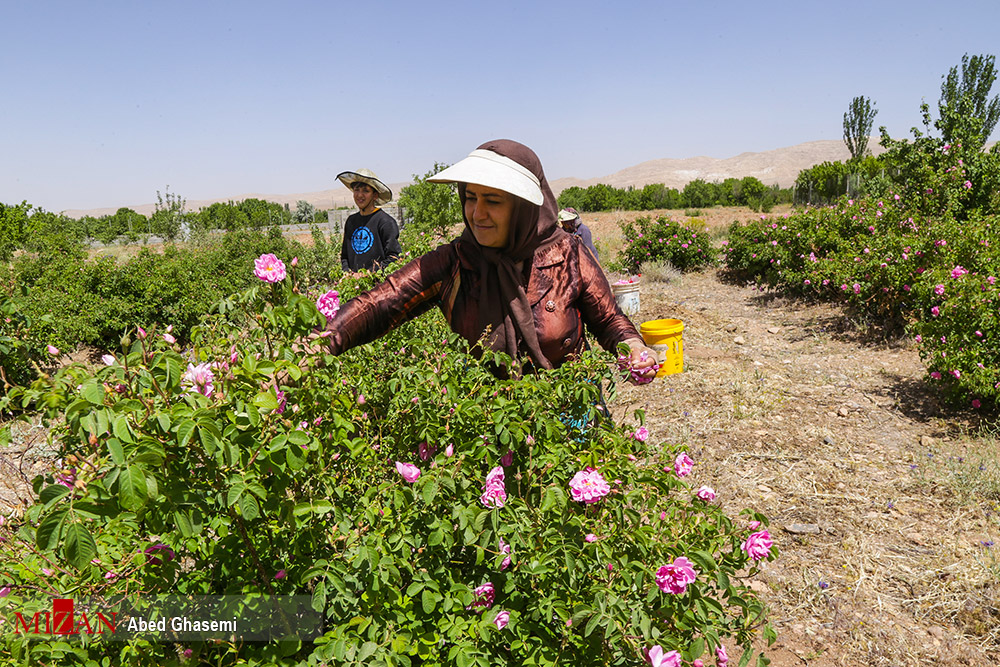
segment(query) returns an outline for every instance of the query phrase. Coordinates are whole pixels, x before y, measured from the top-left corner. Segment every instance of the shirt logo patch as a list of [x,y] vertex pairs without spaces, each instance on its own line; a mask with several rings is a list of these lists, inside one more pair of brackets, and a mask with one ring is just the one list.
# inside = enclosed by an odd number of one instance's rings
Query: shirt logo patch
[[368,252],[373,246],[374,237],[371,231],[366,227],[361,227],[354,231],[351,238],[352,249],[355,253],[360,255]]

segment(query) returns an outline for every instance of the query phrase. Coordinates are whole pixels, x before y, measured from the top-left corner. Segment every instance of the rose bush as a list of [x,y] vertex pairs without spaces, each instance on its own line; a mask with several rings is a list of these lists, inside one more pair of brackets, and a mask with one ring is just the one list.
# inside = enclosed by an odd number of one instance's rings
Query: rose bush
[[[295,265],[283,260],[288,276],[274,281],[271,260],[259,284],[222,302],[190,335],[190,348],[168,342],[156,327],[133,331],[98,369],[73,364],[8,393],[19,409],[40,412],[60,460],[52,472],[35,479],[36,501],[21,518],[1,526],[6,547],[0,562],[4,603],[27,610],[63,595],[109,599],[119,595],[308,594],[325,620],[325,634],[315,642],[160,644],[44,641],[5,635],[3,662],[153,664],[550,664],[571,658],[575,664],[640,664],[653,646],[686,662],[738,647],[749,663],[756,634],[772,637],[763,606],[745,584],[763,559],[778,555],[751,534],[763,517],[753,513],[738,520],[699,498],[672,467],[676,459],[686,475],[693,462],[673,445],[634,437],[637,424],[614,425],[594,409],[602,385],[613,392],[614,362],[609,354],[588,353],[577,363],[521,379],[499,380],[487,369],[510,361],[500,354],[476,360],[439,317],[429,315],[338,358],[302,345],[305,336],[325,320],[315,306],[321,291],[296,284]],[[364,274],[333,285],[345,298],[372,283]],[[665,593],[657,578],[665,566],[673,582]]]
[[695,270],[711,264],[715,261],[718,253],[708,234],[696,230],[665,217],[654,220],[648,217],[641,217],[634,221],[627,221],[621,225],[625,244],[615,262],[622,271],[639,272],[643,263],[665,260],[681,271]]
[[888,189],[876,198],[846,199],[834,206],[808,210],[781,218],[766,218],[748,225],[734,225],[723,247],[725,266],[735,277],[802,296],[843,301],[849,308],[883,327],[887,334],[909,333],[917,343],[931,381],[943,387],[948,395],[978,409],[988,402],[995,405],[1000,397],[1000,345],[996,344],[1000,319],[1000,290],[995,282],[1000,273],[1000,252],[996,239],[1000,216],[976,208],[967,219],[955,217],[968,211],[969,201],[996,201],[1000,193],[978,193],[978,168],[996,157],[991,154],[974,159],[956,147],[926,139],[906,150],[915,153],[914,180],[898,190]]

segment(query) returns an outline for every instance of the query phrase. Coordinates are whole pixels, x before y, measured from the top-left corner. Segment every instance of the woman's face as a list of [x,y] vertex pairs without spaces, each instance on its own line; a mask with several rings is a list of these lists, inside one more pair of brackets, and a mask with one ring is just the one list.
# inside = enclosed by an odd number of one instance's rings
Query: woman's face
[[465,195],[464,212],[476,240],[482,247],[505,248],[510,240],[512,218],[515,206],[515,196],[503,191],[471,183],[465,185]]

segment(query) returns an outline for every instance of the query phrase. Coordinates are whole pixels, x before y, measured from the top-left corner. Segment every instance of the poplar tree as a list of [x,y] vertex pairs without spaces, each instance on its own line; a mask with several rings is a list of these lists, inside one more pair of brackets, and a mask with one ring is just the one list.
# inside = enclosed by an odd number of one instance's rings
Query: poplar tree
[[844,140],[851,155],[851,161],[860,160],[866,152],[870,134],[877,111],[870,99],[863,96],[853,97],[848,112],[844,116],[843,122]]
[[962,59],[960,75],[957,66],[950,69],[942,84],[939,105],[940,118],[935,125],[941,131],[943,139],[949,143],[961,143],[970,152],[978,152],[992,133],[1000,117],[1000,97],[994,96],[990,99],[991,88],[996,78],[995,58],[991,55],[987,56],[965,54]]

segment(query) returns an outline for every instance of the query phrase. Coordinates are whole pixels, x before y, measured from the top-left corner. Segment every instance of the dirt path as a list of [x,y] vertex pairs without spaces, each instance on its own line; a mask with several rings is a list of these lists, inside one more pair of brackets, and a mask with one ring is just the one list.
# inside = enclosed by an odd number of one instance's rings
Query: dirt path
[[684,373],[663,378],[646,387],[625,387],[613,409],[618,420],[643,407],[653,438],[687,444],[697,464],[693,483],[713,486],[731,516],[746,507],[760,510],[771,519],[770,531],[782,555],[751,584],[769,605],[779,639],[768,653],[773,665],[1000,665],[1000,554],[988,542],[1000,539],[1000,489],[996,440],[961,435],[972,415],[954,413],[940,419],[941,407],[922,377],[923,368],[915,350],[900,346],[866,344],[837,307],[786,302],[746,287],[724,284],[713,271],[685,276],[675,282],[642,285],[638,322],[669,317],[684,320]]

